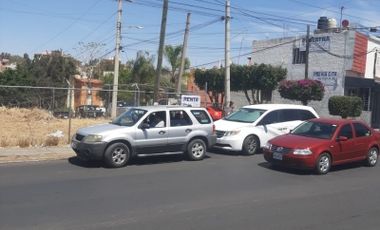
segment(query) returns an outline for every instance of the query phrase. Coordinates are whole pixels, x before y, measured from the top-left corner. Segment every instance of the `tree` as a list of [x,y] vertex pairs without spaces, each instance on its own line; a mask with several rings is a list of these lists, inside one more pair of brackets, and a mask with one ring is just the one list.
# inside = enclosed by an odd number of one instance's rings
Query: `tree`
[[303,80],[286,80],[282,81],[279,87],[279,92],[281,96],[282,97],[287,99],[300,101],[303,105],[307,105],[309,101],[313,100],[317,100],[319,101],[323,99],[324,95],[324,86],[320,81],[316,80],[305,79]]
[[[170,79],[171,83],[176,84],[178,80],[178,73],[181,63],[182,45],[175,46],[167,45],[166,45],[164,50],[164,54],[170,65],[170,69],[169,74],[170,72]],[[188,60],[186,57],[185,62],[185,69],[189,68],[190,64],[189,58]]]
[[337,115],[342,117],[343,118],[352,117],[356,117],[360,116],[362,111],[363,105],[362,100],[360,97],[352,96],[333,96],[329,98],[328,106],[330,115]]
[[221,94],[223,99],[224,94],[224,69],[213,68],[213,69],[204,70],[200,69],[196,69],[194,75],[195,79],[194,80],[195,84],[202,90],[206,90],[206,85],[207,87],[207,93],[212,103],[218,103],[223,104],[223,100],[222,101],[219,102],[218,99],[219,94]]

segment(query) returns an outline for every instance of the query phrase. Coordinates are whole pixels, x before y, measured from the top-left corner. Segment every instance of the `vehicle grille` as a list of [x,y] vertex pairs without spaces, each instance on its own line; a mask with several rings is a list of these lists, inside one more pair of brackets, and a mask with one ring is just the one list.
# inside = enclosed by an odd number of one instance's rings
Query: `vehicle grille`
[[76,140],[81,141],[84,137],[84,135],[76,134]]
[[224,136],[225,132],[226,131],[222,131],[216,130],[217,139],[218,138],[220,138]]
[[292,150],[289,148],[282,147],[280,146],[272,145],[271,150],[271,151],[279,153],[286,154],[290,152]]

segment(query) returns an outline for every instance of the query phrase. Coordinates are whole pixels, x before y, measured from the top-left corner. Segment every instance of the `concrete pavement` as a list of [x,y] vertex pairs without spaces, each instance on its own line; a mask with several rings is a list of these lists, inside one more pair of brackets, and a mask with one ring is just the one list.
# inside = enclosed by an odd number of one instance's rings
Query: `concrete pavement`
[[75,156],[74,152],[68,144],[63,146],[41,147],[18,148],[20,147],[0,148],[0,164],[4,163],[17,162],[36,161],[51,160],[66,159]]

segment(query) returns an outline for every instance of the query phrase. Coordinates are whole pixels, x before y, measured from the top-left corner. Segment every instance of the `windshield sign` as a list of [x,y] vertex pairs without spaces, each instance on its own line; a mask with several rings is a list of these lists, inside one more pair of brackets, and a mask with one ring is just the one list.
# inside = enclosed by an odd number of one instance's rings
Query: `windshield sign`
[[248,123],[252,123],[256,121],[266,110],[258,109],[244,108],[240,108],[238,111],[234,112],[228,116],[224,118],[224,120],[240,122]]
[[136,124],[143,116],[147,111],[142,109],[130,108],[132,109],[130,109],[123,113],[112,121],[112,124],[114,124],[122,126],[132,126]]

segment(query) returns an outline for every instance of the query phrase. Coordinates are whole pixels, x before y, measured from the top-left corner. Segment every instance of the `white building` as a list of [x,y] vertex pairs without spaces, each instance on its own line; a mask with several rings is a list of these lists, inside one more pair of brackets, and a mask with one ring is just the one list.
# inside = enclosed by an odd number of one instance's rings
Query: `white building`
[[[363,34],[353,30],[333,28],[335,29],[318,30],[310,35],[309,62],[308,75],[310,79],[319,79],[325,86],[325,95],[322,101],[313,101],[308,104],[312,106],[319,112],[321,116],[329,116],[328,105],[328,99],[334,95],[353,95],[361,97],[364,103],[363,112],[361,118],[376,128],[380,127],[380,84],[377,84],[376,80],[380,81],[380,39]],[[287,80],[298,80],[305,79],[306,41],[305,37],[291,37],[285,38],[253,41],[253,47],[252,62],[258,64],[265,63],[263,64],[279,65],[287,69]],[[295,103],[295,101],[291,101],[281,98],[277,90],[272,93],[272,103]]]

